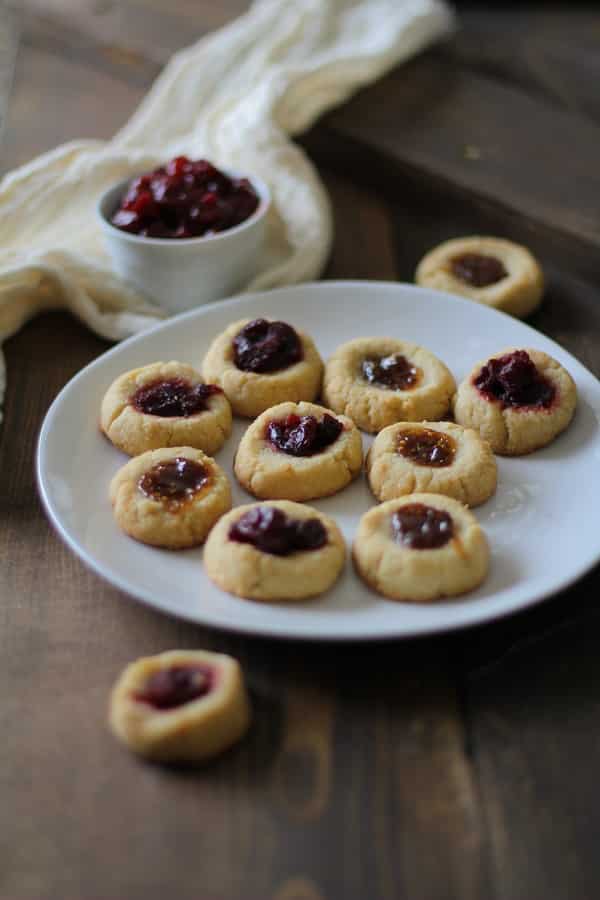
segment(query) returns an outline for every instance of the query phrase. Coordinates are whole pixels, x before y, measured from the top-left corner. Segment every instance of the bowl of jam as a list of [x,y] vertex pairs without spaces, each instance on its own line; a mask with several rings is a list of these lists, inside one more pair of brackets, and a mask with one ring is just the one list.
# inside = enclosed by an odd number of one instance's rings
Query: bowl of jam
[[184,156],[179,156],[152,170],[114,185],[99,200],[98,215],[114,271],[172,314],[236,293],[244,287],[257,272],[265,234],[266,216],[270,203],[269,190],[260,179],[221,169],[204,159],[192,160]]

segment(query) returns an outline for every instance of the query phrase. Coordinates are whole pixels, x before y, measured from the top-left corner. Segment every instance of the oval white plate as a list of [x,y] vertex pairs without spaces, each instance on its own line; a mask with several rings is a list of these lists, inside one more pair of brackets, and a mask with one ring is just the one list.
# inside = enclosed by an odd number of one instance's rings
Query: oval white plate
[[[360,640],[409,636],[446,630],[483,622],[528,606],[568,585],[600,558],[600,506],[585,487],[596,483],[600,460],[600,382],[556,343],[515,319],[466,300],[404,284],[364,282],[325,282],[281,289],[204,306],[165,323],[112,349],[79,373],[60,393],[48,412],[41,431],[38,450],[38,478],[41,495],[51,521],[72,550],[97,573],[128,594],[166,612],[199,623],[252,634],[311,639]],[[500,459],[498,494],[475,512],[489,536],[492,552],[491,571],[483,586],[460,601],[418,606],[387,601],[368,590],[354,575],[350,561],[336,587],[321,599],[305,604],[267,605],[234,598],[216,589],[203,573],[201,549],[174,553],[145,547],[122,534],[114,522],[107,496],[109,480],[126,459],[98,431],[98,413],[102,395],[115,377],[126,370],[158,360],[174,359],[199,365],[212,338],[236,318],[261,316],[279,317],[311,333],[325,359],[341,343],[358,336],[391,335],[424,345],[445,361],[459,382],[477,360],[509,346],[532,346],[552,354],[567,367],[577,382],[580,403],[571,427],[549,447],[524,458]],[[336,518],[350,544],[360,515],[374,503],[363,476],[341,494],[313,504]],[[217,458],[230,475],[234,451],[247,422],[237,421],[233,435]],[[253,499],[234,483],[234,504]]]

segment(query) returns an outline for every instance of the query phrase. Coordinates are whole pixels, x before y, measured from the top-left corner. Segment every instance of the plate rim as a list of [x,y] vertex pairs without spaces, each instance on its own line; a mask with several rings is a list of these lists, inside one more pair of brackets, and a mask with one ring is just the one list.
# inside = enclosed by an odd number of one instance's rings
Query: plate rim
[[[415,295],[426,293],[470,308],[474,301],[443,291],[422,287],[408,282],[352,279],[337,279],[305,282],[241,294],[209,303],[159,321],[154,325],[119,342],[102,353],[73,375],[61,389],[50,405],[41,424],[36,445],[35,462],[36,483],[43,508],[53,528],[60,538],[82,563],[104,581],[116,588],[130,601],[140,602],[164,615],[204,628],[212,628],[221,632],[259,638],[317,643],[359,643],[424,638],[489,624],[524,611],[565,590],[588,574],[600,560],[600,539],[595,552],[576,573],[557,580],[525,600],[518,600],[517,605],[489,612],[484,608],[475,608],[466,621],[458,620],[404,627],[399,632],[389,628],[360,634],[340,633],[293,632],[285,624],[273,623],[266,624],[211,621],[210,616],[202,621],[183,612],[170,610],[159,602],[144,588],[137,587],[119,574],[109,570],[84,548],[63,523],[53,505],[44,471],[44,446],[58,410],[68,393],[96,367],[101,367],[107,359],[122,352],[132,345],[143,342],[150,334],[189,319],[201,318],[214,309],[251,302],[265,295],[283,294],[300,290],[318,291],[344,288],[400,290]],[[517,318],[519,326],[557,347],[575,367],[583,371],[600,389],[600,380],[561,344]],[[513,321],[516,317],[482,304],[476,304],[479,308]]]

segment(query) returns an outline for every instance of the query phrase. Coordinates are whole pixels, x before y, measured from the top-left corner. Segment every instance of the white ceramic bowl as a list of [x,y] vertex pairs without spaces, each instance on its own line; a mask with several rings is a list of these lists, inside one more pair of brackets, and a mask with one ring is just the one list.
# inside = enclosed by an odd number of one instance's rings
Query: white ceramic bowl
[[[130,234],[115,227],[109,222],[134,175],[111,187],[101,196],[96,210],[115,272],[170,313],[175,314],[236,293],[246,285],[256,273],[265,236],[266,217],[270,202],[269,190],[263,182],[254,176],[247,176],[260,199],[258,208],[247,220],[228,230],[212,235],[186,239],[167,239],[151,238]],[[241,177],[235,172],[224,170],[231,177]]]

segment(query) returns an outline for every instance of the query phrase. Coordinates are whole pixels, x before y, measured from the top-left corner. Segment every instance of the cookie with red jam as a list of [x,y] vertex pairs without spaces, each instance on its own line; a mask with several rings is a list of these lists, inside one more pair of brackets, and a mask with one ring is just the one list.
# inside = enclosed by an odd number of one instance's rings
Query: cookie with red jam
[[482,438],[488,441],[494,452],[503,455],[523,455],[547,445],[568,427],[575,411],[577,400],[576,386],[571,376],[559,362],[544,352],[530,348],[524,349],[510,348],[476,364],[470,373],[460,385],[454,400],[454,417],[460,425],[478,430]]
[[455,390],[454,378],[444,363],[427,350],[414,344],[392,338],[358,338],[340,346],[326,364],[323,385],[323,401],[334,411],[348,416],[363,430],[375,433],[398,421],[440,420],[448,411],[451,398]]
[[253,495],[262,499],[281,499],[304,501],[332,495],[347,486],[360,472],[362,465],[362,441],[360,433],[350,418],[334,415],[327,408],[307,402],[295,403],[288,402],[277,405],[267,410],[250,425],[241,440],[235,460],[234,471],[239,483]]
[[116,682],[110,698],[109,717],[110,728],[117,738],[136,753],[151,760],[163,762],[202,762],[224,751],[243,737],[250,724],[251,712],[242,672],[238,662],[230,656],[206,651],[175,650],[139,659],[127,666]]
[[361,518],[353,546],[353,561],[357,573],[373,589],[386,598],[408,602],[426,603],[463,594],[477,587],[485,579],[489,565],[489,549],[486,537],[473,514],[456,499],[432,493],[416,493],[385,502],[371,509]]
[[495,492],[497,481],[497,466],[491,447],[476,431],[451,422],[399,423],[388,427],[378,434],[367,456],[366,468],[369,484],[374,495],[381,502],[416,492],[438,493],[455,498],[468,506],[476,506],[486,501]]
[[153,363],[125,373],[117,378],[108,389],[102,401],[100,423],[102,431],[117,448],[132,456],[163,447],[188,446],[199,449],[210,455],[217,452],[231,433],[232,421],[231,407],[221,388],[213,383],[206,383],[198,372],[189,365],[173,361]]
[[310,506],[284,500],[239,506],[221,518],[209,535],[204,552],[205,572],[217,586],[229,593],[248,599],[263,601],[301,601],[320,595],[329,589],[339,577],[345,563],[345,542],[334,520]]
[[285,401],[313,401],[320,392],[323,364],[312,338],[285,322],[259,318],[252,320],[243,319],[232,324],[212,342],[204,360],[202,369],[205,380],[220,386],[231,403],[234,413],[244,417],[254,418],[270,407]]
[[146,544],[169,549],[182,549],[202,544],[216,521],[231,508],[231,489],[226,475],[213,459],[192,447],[176,447],[150,451],[132,459],[115,474],[110,485],[110,497],[116,521],[126,534]]
[[493,237],[474,236],[449,240],[429,251],[418,265],[415,275],[415,282],[420,285],[460,295],[519,317],[526,317],[535,310],[542,300],[544,285],[544,278],[540,264],[526,247],[507,240]]

